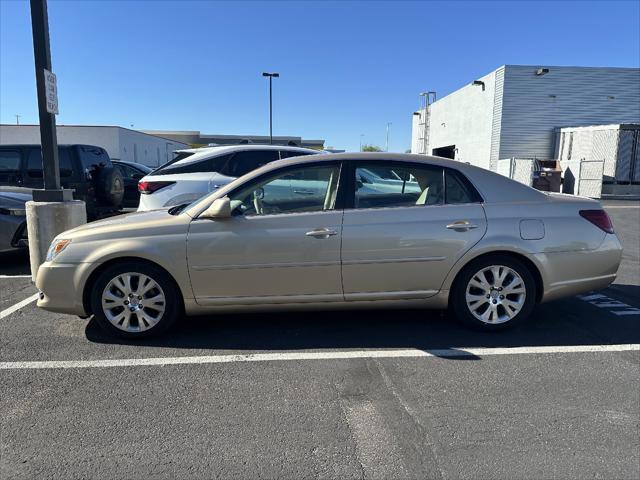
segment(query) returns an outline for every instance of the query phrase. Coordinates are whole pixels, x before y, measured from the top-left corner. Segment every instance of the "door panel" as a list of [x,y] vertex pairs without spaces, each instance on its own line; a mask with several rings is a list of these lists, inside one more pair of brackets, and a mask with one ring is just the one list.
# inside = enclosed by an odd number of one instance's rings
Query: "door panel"
[[[357,209],[344,211],[342,244],[343,280],[345,299],[354,300],[374,297],[387,298],[423,298],[437,293],[453,264],[470,248],[481,239],[487,229],[484,211],[480,204],[459,205],[421,205],[408,207]],[[448,228],[453,222],[464,221],[477,228]]]
[[[237,216],[222,220],[195,220],[191,223],[187,245],[188,261],[193,290],[197,302],[204,305],[267,303],[342,300],[342,291],[340,265],[340,236],[342,211],[321,211],[316,212],[279,214],[275,215]],[[324,228],[336,233],[323,238],[310,237],[306,233]]]

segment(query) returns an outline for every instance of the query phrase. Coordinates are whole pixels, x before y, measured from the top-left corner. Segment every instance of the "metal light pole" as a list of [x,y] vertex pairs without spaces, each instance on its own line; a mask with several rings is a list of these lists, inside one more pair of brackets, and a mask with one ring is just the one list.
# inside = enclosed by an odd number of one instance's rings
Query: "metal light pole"
[[19,118],[22,116],[18,114],[15,115],[16,119],[16,125],[20,125],[19,120]]
[[359,151],[362,152],[362,140],[364,136],[364,134],[360,134],[360,146]]
[[269,120],[270,140],[270,144],[273,144],[273,132],[272,127],[273,123],[272,122],[273,118],[272,113],[272,80],[274,77],[277,78],[279,77],[279,73],[273,72],[271,73],[267,72],[263,72],[262,75],[264,77],[269,77]]
[[392,124],[392,122],[387,122],[386,127],[386,144],[385,151],[388,152],[389,142],[389,133],[390,127]]

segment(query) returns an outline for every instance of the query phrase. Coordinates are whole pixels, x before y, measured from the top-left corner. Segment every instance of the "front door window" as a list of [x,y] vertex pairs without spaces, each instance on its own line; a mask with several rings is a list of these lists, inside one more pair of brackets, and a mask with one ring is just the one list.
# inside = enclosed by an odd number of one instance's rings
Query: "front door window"
[[269,215],[285,213],[319,212],[334,209],[336,201],[340,169],[338,165],[313,166],[284,171],[262,180],[231,195],[231,204],[234,215],[252,216],[259,215]]

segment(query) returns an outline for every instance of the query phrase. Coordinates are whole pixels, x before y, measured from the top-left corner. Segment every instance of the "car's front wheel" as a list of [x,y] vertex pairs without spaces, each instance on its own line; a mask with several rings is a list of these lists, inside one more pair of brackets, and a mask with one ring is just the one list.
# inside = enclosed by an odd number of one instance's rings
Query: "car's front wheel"
[[181,310],[180,305],[179,290],[166,272],[156,266],[141,262],[125,262],[111,266],[103,271],[94,282],[90,297],[93,314],[99,325],[110,334],[126,338],[141,338],[158,334],[168,329],[176,320]]
[[529,317],[535,305],[536,299],[536,285],[533,277],[527,266],[515,258],[505,255],[491,255],[472,262],[463,269],[455,282],[452,293],[452,308],[457,318],[469,326],[484,330],[497,330],[510,327],[525,320]]

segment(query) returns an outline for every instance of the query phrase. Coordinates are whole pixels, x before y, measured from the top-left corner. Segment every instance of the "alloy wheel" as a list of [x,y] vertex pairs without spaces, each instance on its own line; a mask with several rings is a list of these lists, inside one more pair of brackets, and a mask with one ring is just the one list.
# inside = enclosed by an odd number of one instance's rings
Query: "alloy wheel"
[[486,324],[498,324],[508,322],[517,316],[524,306],[526,297],[526,287],[524,281],[518,272],[509,267],[502,265],[493,265],[481,269],[473,275],[468,283],[465,296],[468,309],[475,318]]
[[159,322],[164,313],[166,305],[165,295],[159,284],[149,276],[135,272],[121,273],[108,282],[102,293],[102,309],[108,321],[117,328],[126,332],[139,332],[151,329]]

